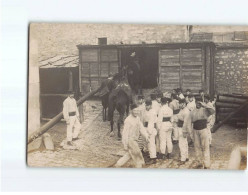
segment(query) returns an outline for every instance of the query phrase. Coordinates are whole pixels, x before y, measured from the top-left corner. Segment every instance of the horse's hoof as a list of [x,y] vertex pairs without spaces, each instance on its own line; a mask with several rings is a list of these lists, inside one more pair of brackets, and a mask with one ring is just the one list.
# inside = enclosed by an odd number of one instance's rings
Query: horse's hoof
[[114,132],[110,132],[110,137],[113,137],[114,136]]

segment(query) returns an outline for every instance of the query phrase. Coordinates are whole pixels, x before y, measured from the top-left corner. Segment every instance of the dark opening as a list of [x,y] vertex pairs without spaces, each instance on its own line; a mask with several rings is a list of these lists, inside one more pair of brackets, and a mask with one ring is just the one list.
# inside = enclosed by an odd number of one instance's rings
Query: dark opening
[[98,45],[107,45],[107,38],[105,37],[101,38],[98,38]]
[[[79,84],[78,67],[74,67],[76,68],[49,68],[45,69],[41,68],[40,71],[40,91],[41,117],[44,118],[51,118],[55,116],[61,112],[63,108],[63,101],[65,100],[66,96],[62,96],[58,95],[59,94],[67,94],[69,89],[69,71],[72,71],[73,77],[73,90],[75,91],[76,95],[75,99],[78,99],[79,88]],[[45,96],[42,94],[57,94],[56,96]]]
[[143,84],[142,89],[147,89],[154,88],[158,86],[157,80],[158,76],[158,50],[157,48],[149,47],[131,47],[129,48],[123,48],[121,51],[121,65],[123,66],[127,65],[130,61],[130,55],[134,52],[135,52],[138,59],[141,67],[141,69]]
[[69,71],[72,71],[73,77],[73,89],[77,91],[78,85],[78,67],[74,67],[76,68],[50,68],[44,69],[46,68],[41,68],[39,73],[40,75],[40,93],[43,94],[65,94],[68,92],[69,88]]

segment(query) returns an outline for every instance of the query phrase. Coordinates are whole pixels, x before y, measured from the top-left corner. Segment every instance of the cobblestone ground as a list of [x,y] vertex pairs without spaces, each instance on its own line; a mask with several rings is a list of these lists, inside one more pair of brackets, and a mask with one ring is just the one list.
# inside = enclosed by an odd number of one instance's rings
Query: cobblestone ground
[[[111,138],[109,134],[110,129],[110,125],[108,121],[104,122],[102,120],[102,108],[100,102],[96,101],[89,101],[87,104],[88,108],[86,110],[85,119],[82,125],[82,129],[78,140],[74,142],[81,147],[79,150],[66,150],[61,147],[60,144],[66,137],[66,126],[65,122],[60,122],[47,132],[51,135],[55,145],[55,151],[37,151],[28,153],[28,165],[38,167],[108,167],[112,165],[120,158],[123,153],[123,149],[121,141],[118,141],[117,136],[117,128],[116,121],[118,117],[118,113],[115,113],[115,135]],[[223,125],[216,133],[212,134],[213,138],[211,149],[211,169],[226,169],[231,151],[236,145],[243,146],[247,146],[247,130],[233,127],[228,125]],[[189,149],[189,156],[190,160],[184,165],[178,166],[179,152],[178,145],[174,145],[173,152],[173,159],[165,160],[157,160],[157,163],[152,165],[146,166],[146,168],[166,168],[183,169],[192,168],[192,162],[194,159],[194,150],[191,146]],[[129,168],[132,167],[132,162],[129,162],[124,166]]]

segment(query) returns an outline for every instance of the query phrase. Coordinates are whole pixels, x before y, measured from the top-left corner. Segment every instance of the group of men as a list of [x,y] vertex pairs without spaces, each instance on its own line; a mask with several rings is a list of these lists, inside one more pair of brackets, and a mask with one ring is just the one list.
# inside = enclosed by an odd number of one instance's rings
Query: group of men
[[[202,90],[199,91],[199,96],[194,97],[188,88],[184,96],[181,89],[174,89],[169,97],[164,93],[151,94],[149,98],[146,99],[142,96],[138,96],[138,104],[131,104],[131,112],[124,122],[124,127],[122,135],[122,140],[126,154],[116,162],[115,167],[121,167],[128,161],[132,159],[136,168],[140,168],[147,164],[152,164],[156,163],[156,159],[169,159],[173,158],[172,153],[174,144],[179,144],[180,156],[179,165],[182,165],[189,160],[188,148],[189,144],[193,144],[195,148],[195,159],[192,166],[194,168],[203,168],[208,169],[210,166],[210,146],[212,138],[211,135],[211,128],[213,127],[215,120],[215,101],[210,101],[209,96],[204,94]],[[149,159],[145,162],[144,157],[146,153],[149,153]],[[191,143],[187,143],[189,138]]]

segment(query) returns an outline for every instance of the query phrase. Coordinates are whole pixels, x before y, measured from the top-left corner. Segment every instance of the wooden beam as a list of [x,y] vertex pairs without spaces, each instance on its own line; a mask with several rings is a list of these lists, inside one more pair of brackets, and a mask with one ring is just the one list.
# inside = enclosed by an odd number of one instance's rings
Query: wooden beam
[[248,101],[248,99],[241,98],[237,97],[233,97],[220,95],[218,97],[218,101],[220,102],[235,103],[239,104],[243,104]]
[[232,103],[222,102],[216,102],[216,107],[219,108],[237,108],[241,105],[239,104]]
[[[43,118],[42,116],[41,120],[44,121],[49,121],[53,119],[51,118]],[[65,122],[65,119],[61,119],[62,122]]]
[[41,97],[57,97],[55,96],[60,97],[66,97],[70,94],[40,94]]
[[226,122],[236,114],[246,107],[248,105],[247,101],[246,103],[242,105],[235,111],[231,113],[223,120],[219,123],[214,126],[212,132],[214,133],[215,132]]

